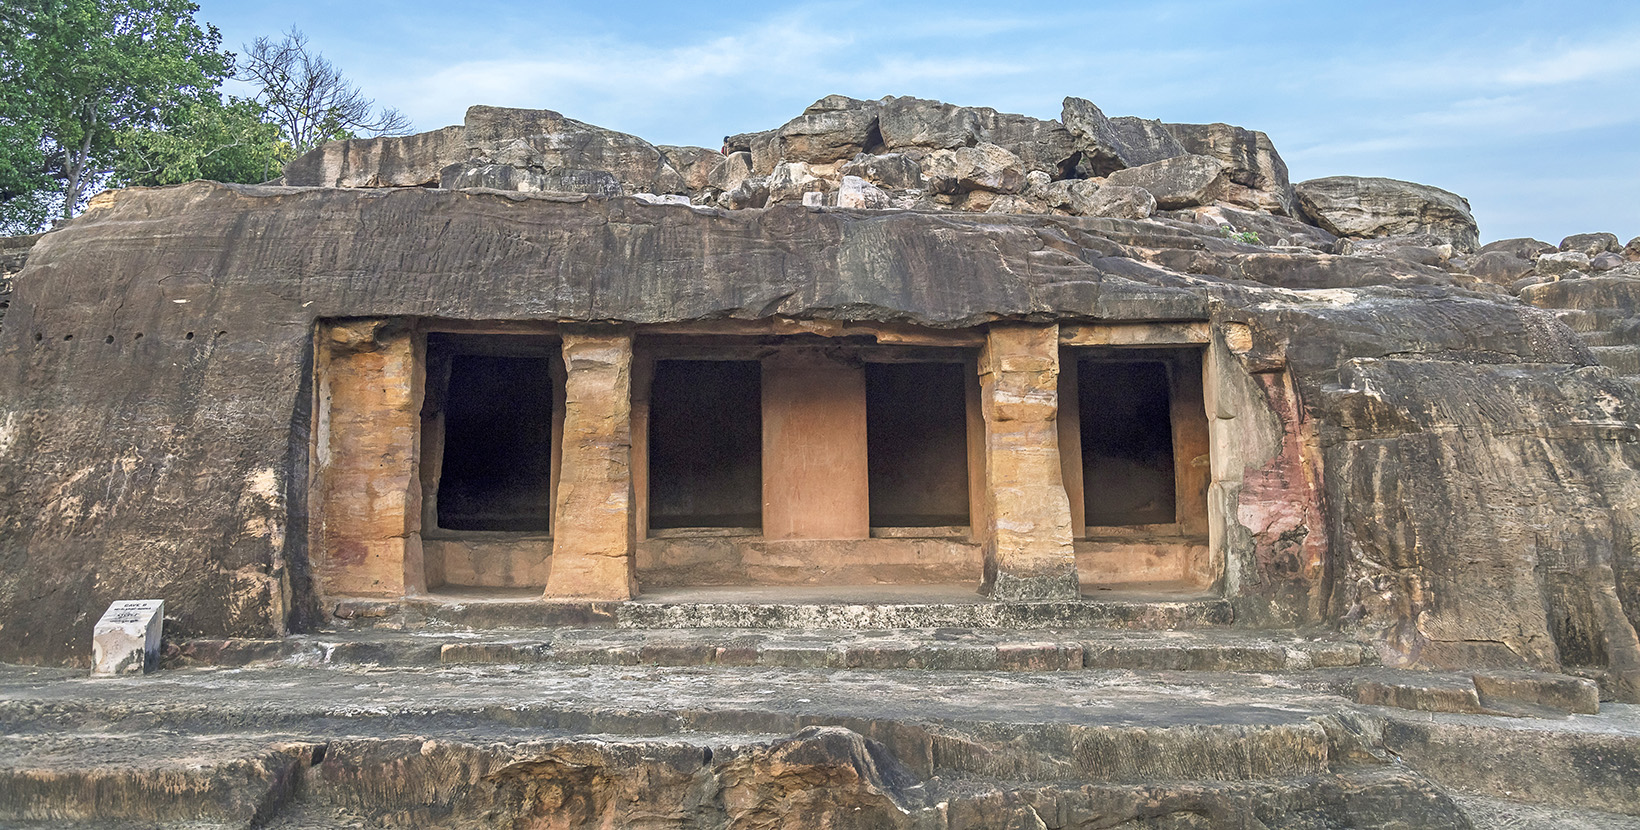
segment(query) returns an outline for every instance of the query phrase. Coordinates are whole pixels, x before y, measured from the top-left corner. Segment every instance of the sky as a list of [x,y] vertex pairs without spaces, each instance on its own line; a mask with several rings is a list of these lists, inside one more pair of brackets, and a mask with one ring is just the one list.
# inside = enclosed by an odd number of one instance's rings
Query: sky
[[1057,119],[1064,96],[1088,98],[1106,112],[1183,123],[1225,122],[1267,132],[1297,181],[1331,175],[1384,176],[1443,187],[1469,199],[1484,241],[1525,235],[1553,242],[1575,232],[1608,231],[1625,241],[1640,235],[1640,2],[1340,2],[1325,0],[1132,0],[1120,3],[961,2],[674,3],[605,1],[599,3],[379,0],[256,2],[200,0],[199,19],[218,26],[229,49],[296,27],[369,96],[406,114],[419,132],[461,123],[465,107],[476,104],[549,109],[658,143],[718,147],[726,134],[774,128],[828,93],[863,98],[908,95]]

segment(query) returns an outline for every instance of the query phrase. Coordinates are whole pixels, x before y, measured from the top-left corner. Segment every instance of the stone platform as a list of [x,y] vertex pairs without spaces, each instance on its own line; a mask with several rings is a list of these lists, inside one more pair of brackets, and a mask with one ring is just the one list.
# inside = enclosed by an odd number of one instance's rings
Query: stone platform
[[279,640],[199,640],[170,642],[164,670],[144,678],[92,680],[73,670],[0,666],[0,825],[30,827],[442,827],[1231,828],[1640,827],[1640,707],[1598,702],[1592,681],[1558,675],[1402,672],[1376,665],[1371,651],[1325,632],[1251,632],[1207,624],[1177,629],[968,628],[617,627],[620,614],[600,625],[476,630],[442,623],[332,631]]

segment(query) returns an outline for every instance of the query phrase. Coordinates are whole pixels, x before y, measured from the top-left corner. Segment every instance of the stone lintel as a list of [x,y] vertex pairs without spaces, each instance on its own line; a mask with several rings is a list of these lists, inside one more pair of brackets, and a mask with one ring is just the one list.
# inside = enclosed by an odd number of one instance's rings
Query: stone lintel
[[985,428],[985,482],[988,522],[985,551],[986,577],[982,591],[999,600],[1075,599],[1081,595],[1072,540],[1072,520],[1069,502],[1063,483],[1057,436],[1059,332],[1057,325],[997,324],[991,326],[979,360],[982,411]]
[[553,551],[545,595],[549,599],[628,600],[635,595],[633,496],[631,469],[632,439],[631,404],[632,335],[629,329],[590,326],[565,329],[562,336],[562,351],[566,372],[562,449],[553,526]]
[[1208,322],[1130,322],[1117,323],[1061,324],[1059,338],[1062,344],[1068,346],[1153,346],[1204,345],[1212,340]]

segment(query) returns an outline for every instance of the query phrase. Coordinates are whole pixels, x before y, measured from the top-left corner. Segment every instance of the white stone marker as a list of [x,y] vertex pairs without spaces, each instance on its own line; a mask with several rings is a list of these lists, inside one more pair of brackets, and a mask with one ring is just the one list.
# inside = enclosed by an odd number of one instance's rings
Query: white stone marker
[[161,640],[164,606],[163,600],[127,600],[113,602],[94,628],[93,653],[94,664],[92,676],[101,677],[148,673],[157,663]]

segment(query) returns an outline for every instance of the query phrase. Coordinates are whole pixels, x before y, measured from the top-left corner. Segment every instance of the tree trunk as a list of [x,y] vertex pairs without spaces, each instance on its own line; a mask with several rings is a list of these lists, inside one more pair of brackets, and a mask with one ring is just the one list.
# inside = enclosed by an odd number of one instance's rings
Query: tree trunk
[[76,150],[65,150],[65,166],[67,177],[65,188],[65,199],[62,210],[62,219],[72,218],[83,188],[86,169],[89,164],[92,141],[96,126],[95,114],[91,113],[87,119],[85,132],[80,148]]

